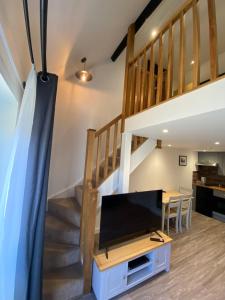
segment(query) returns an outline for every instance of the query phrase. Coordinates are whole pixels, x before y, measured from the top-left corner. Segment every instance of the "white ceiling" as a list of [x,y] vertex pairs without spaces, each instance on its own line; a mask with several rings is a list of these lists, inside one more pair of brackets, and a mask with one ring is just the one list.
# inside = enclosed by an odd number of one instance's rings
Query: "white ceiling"
[[[202,150],[215,151],[225,151],[225,109],[220,110],[211,112],[192,117],[177,120],[150,127],[140,130],[135,131],[135,134],[155,139],[161,139],[164,147],[168,147],[169,144],[171,144],[173,148],[179,148],[204,151]],[[163,129],[167,129],[169,133],[162,133]],[[213,144],[219,140],[220,145]]]
[[[110,58],[110,57],[126,33],[129,25],[134,22],[150,0],[65,0],[49,0],[48,21],[48,67],[49,71],[61,74],[73,72],[79,64],[80,60],[83,56],[87,57],[89,62],[89,66],[95,66]],[[27,47],[25,37],[25,30],[23,16],[22,1],[14,0],[0,0],[0,20],[6,30],[12,47],[16,57],[20,72],[24,77],[27,71],[21,70],[22,65],[26,65],[25,60],[28,56]],[[32,39],[34,47],[35,60],[40,69],[39,16],[39,0],[29,0],[29,4],[32,35]]]

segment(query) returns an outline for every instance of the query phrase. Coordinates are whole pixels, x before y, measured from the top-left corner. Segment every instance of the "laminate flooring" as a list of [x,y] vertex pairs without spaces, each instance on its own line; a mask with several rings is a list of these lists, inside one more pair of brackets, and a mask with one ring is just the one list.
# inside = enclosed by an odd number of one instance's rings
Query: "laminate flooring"
[[[173,237],[171,259],[171,268],[169,273],[163,272],[153,278],[148,280],[119,296],[114,298],[114,300],[225,300],[225,224],[214,219],[206,217],[197,213],[193,213],[192,226],[190,230],[177,234],[171,232],[172,239]],[[82,300],[96,300],[95,296],[92,294],[82,297]]]

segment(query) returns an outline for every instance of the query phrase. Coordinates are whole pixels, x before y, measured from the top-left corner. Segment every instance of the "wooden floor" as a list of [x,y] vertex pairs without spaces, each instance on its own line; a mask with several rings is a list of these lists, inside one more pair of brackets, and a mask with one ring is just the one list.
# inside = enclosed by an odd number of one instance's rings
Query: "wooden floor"
[[[197,213],[193,213],[192,228],[188,231],[178,235],[171,234],[174,239],[172,245],[171,268],[169,273],[163,272],[156,277],[145,282],[117,297],[113,300],[191,300],[225,300],[225,224]],[[92,294],[82,298],[82,300],[96,300]]]

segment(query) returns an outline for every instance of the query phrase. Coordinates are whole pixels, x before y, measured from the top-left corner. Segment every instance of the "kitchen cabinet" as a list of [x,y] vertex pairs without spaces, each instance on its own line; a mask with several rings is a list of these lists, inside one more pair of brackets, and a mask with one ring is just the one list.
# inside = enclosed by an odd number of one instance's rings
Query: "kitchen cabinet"
[[214,203],[213,198],[213,190],[209,188],[205,187],[197,186],[196,193],[196,211],[200,213],[209,217],[212,217],[213,207]]

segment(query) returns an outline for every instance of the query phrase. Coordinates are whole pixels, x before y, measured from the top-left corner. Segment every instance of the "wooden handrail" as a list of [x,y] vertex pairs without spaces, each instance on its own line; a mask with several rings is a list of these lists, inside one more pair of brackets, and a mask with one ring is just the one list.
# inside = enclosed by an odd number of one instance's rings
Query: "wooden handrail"
[[97,131],[96,130],[95,137],[97,137],[103,133],[104,132],[108,130],[108,128],[109,128],[120,120],[121,120],[122,116],[122,114],[120,114],[107,124],[103,127]]

